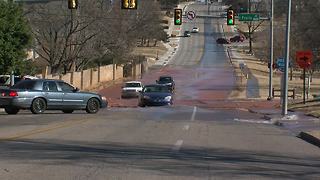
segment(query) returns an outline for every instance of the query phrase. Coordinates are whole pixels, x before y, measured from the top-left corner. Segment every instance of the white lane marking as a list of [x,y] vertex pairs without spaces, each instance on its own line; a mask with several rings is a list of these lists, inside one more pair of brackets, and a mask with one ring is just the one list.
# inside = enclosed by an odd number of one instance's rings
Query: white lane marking
[[252,123],[267,124],[272,124],[272,122],[267,120],[255,120],[245,119],[241,119],[235,118],[234,121],[245,122]]
[[185,125],[183,128],[183,130],[187,130],[185,131],[189,130],[190,126],[191,125]]
[[196,110],[197,112],[197,107],[195,105],[193,111],[191,118],[191,121],[194,121],[195,120]]
[[178,140],[175,144],[173,148],[172,149],[172,150],[177,151],[179,151],[183,143],[183,140]]

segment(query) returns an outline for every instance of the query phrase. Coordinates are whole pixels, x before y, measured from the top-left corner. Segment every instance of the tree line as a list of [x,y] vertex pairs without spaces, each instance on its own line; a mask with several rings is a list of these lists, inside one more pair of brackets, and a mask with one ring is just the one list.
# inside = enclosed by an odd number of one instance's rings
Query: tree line
[[121,9],[120,0],[107,1],[105,0],[79,0],[78,9],[68,10],[67,1],[47,1],[43,3],[19,3],[11,1],[0,1],[0,8],[1,12],[0,23],[0,74],[7,74],[14,70],[17,74],[30,73],[30,70],[34,67],[32,62],[25,60],[27,50],[34,49],[42,61],[50,67],[53,73],[64,73],[113,63],[120,64],[132,61],[133,57],[132,52],[136,46],[139,39],[154,39],[157,41],[166,40],[167,36],[161,24],[161,20],[163,16],[161,8],[173,8],[180,2],[177,0],[139,0],[138,10],[127,10]]

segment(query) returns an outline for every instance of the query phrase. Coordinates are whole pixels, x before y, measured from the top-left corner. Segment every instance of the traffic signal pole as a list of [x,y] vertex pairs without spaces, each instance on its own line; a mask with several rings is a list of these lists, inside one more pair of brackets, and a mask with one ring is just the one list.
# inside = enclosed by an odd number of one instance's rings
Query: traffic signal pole
[[274,3],[273,5],[274,1],[272,0],[271,1],[270,18],[270,55],[269,66],[270,64],[269,69],[269,95],[267,99],[268,100],[272,100],[273,98],[272,94],[273,84],[273,24],[274,8]]
[[288,112],[287,113],[288,101],[288,76],[289,62],[290,44],[290,34],[291,16],[291,0],[288,0],[288,7],[287,22],[286,39],[286,54],[285,63],[284,80],[283,91],[282,95],[283,95],[282,101],[283,99],[282,108],[282,115],[285,116],[286,116]]

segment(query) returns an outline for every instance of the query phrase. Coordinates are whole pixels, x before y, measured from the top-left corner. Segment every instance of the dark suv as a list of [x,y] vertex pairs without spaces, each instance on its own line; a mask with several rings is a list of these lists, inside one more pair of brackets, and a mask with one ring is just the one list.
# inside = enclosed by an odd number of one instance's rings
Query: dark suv
[[190,37],[191,36],[190,31],[184,31],[184,36],[186,37]]
[[172,91],[174,91],[175,87],[175,84],[173,78],[170,76],[160,76],[158,80],[156,80],[157,85],[158,84],[162,84],[165,85]]

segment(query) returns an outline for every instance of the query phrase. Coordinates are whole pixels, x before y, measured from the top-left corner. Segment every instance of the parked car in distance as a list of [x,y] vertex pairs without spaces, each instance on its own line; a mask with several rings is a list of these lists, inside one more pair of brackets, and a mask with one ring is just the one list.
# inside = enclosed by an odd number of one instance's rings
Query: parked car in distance
[[[9,87],[11,83],[10,80],[11,82],[10,77],[10,75],[0,75],[0,86],[5,86]],[[15,84],[22,80],[34,79],[38,79],[37,77],[28,75],[24,75],[26,76],[14,76],[14,84]]]
[[230,41],[228,39],[222,38],[218,38],[216,41],[217,44],[230,44]]
[[184,31],[184,36],[186,37],[190,37],[191,36],[190,31]]
[[230,37],[230,42],[243,42],[245,38],[243,36],[237,35],[235,36],[231,38]]
[[151,85],[146,85],[142,90],[139,95],[139,101],[138,105],[141,107],[150,106],[155,106],[172,105],[173,103],[173,95],[172,93],[167,86],[159,84],[153,84]]
[[174,91],[175,87],[175,83],[172,77],[170,76],[160,76],[158,80],[156,80],[157,85],[158,84],[165,85],[169,88],[170,91]]
[[199,32],[199,28],[197,27],[193,27],[191,32],[194,33],[198,33]]
[[61,110],[65,113],[71,113],[75,110],[84,110],[88,113],[97,113],[99,109],[107,106],[106,98],[96,93],[84,92],[78,91],[80,90],[65,82],[60,80],[36,79],[20,81],[16,84],[8,89],[0,89],[0,108],[4,108],[6,113],[11,114],[17,114],[20,109],[30,109],[33,114],[39,114],[44,112],[47,110]]
[[5,84],[8,78],[9,80],[10,76],[8,75],[0,75],[0,86],[6,85]]
[[[10,80],[11,82],[10,77],[10,75],[1,75],[0,78],[0,86],[5,87],[9,87],[10,85]],[[21,79],[22,81],[22,77],[20,76],[14,76],[14,83],[18,83]]]
[[127,81],[129,82],[125,82],[122,88],[121,97],[123,98],[134,97],[138,97],[140,91],[142,91],[143,85],[140,81]]

